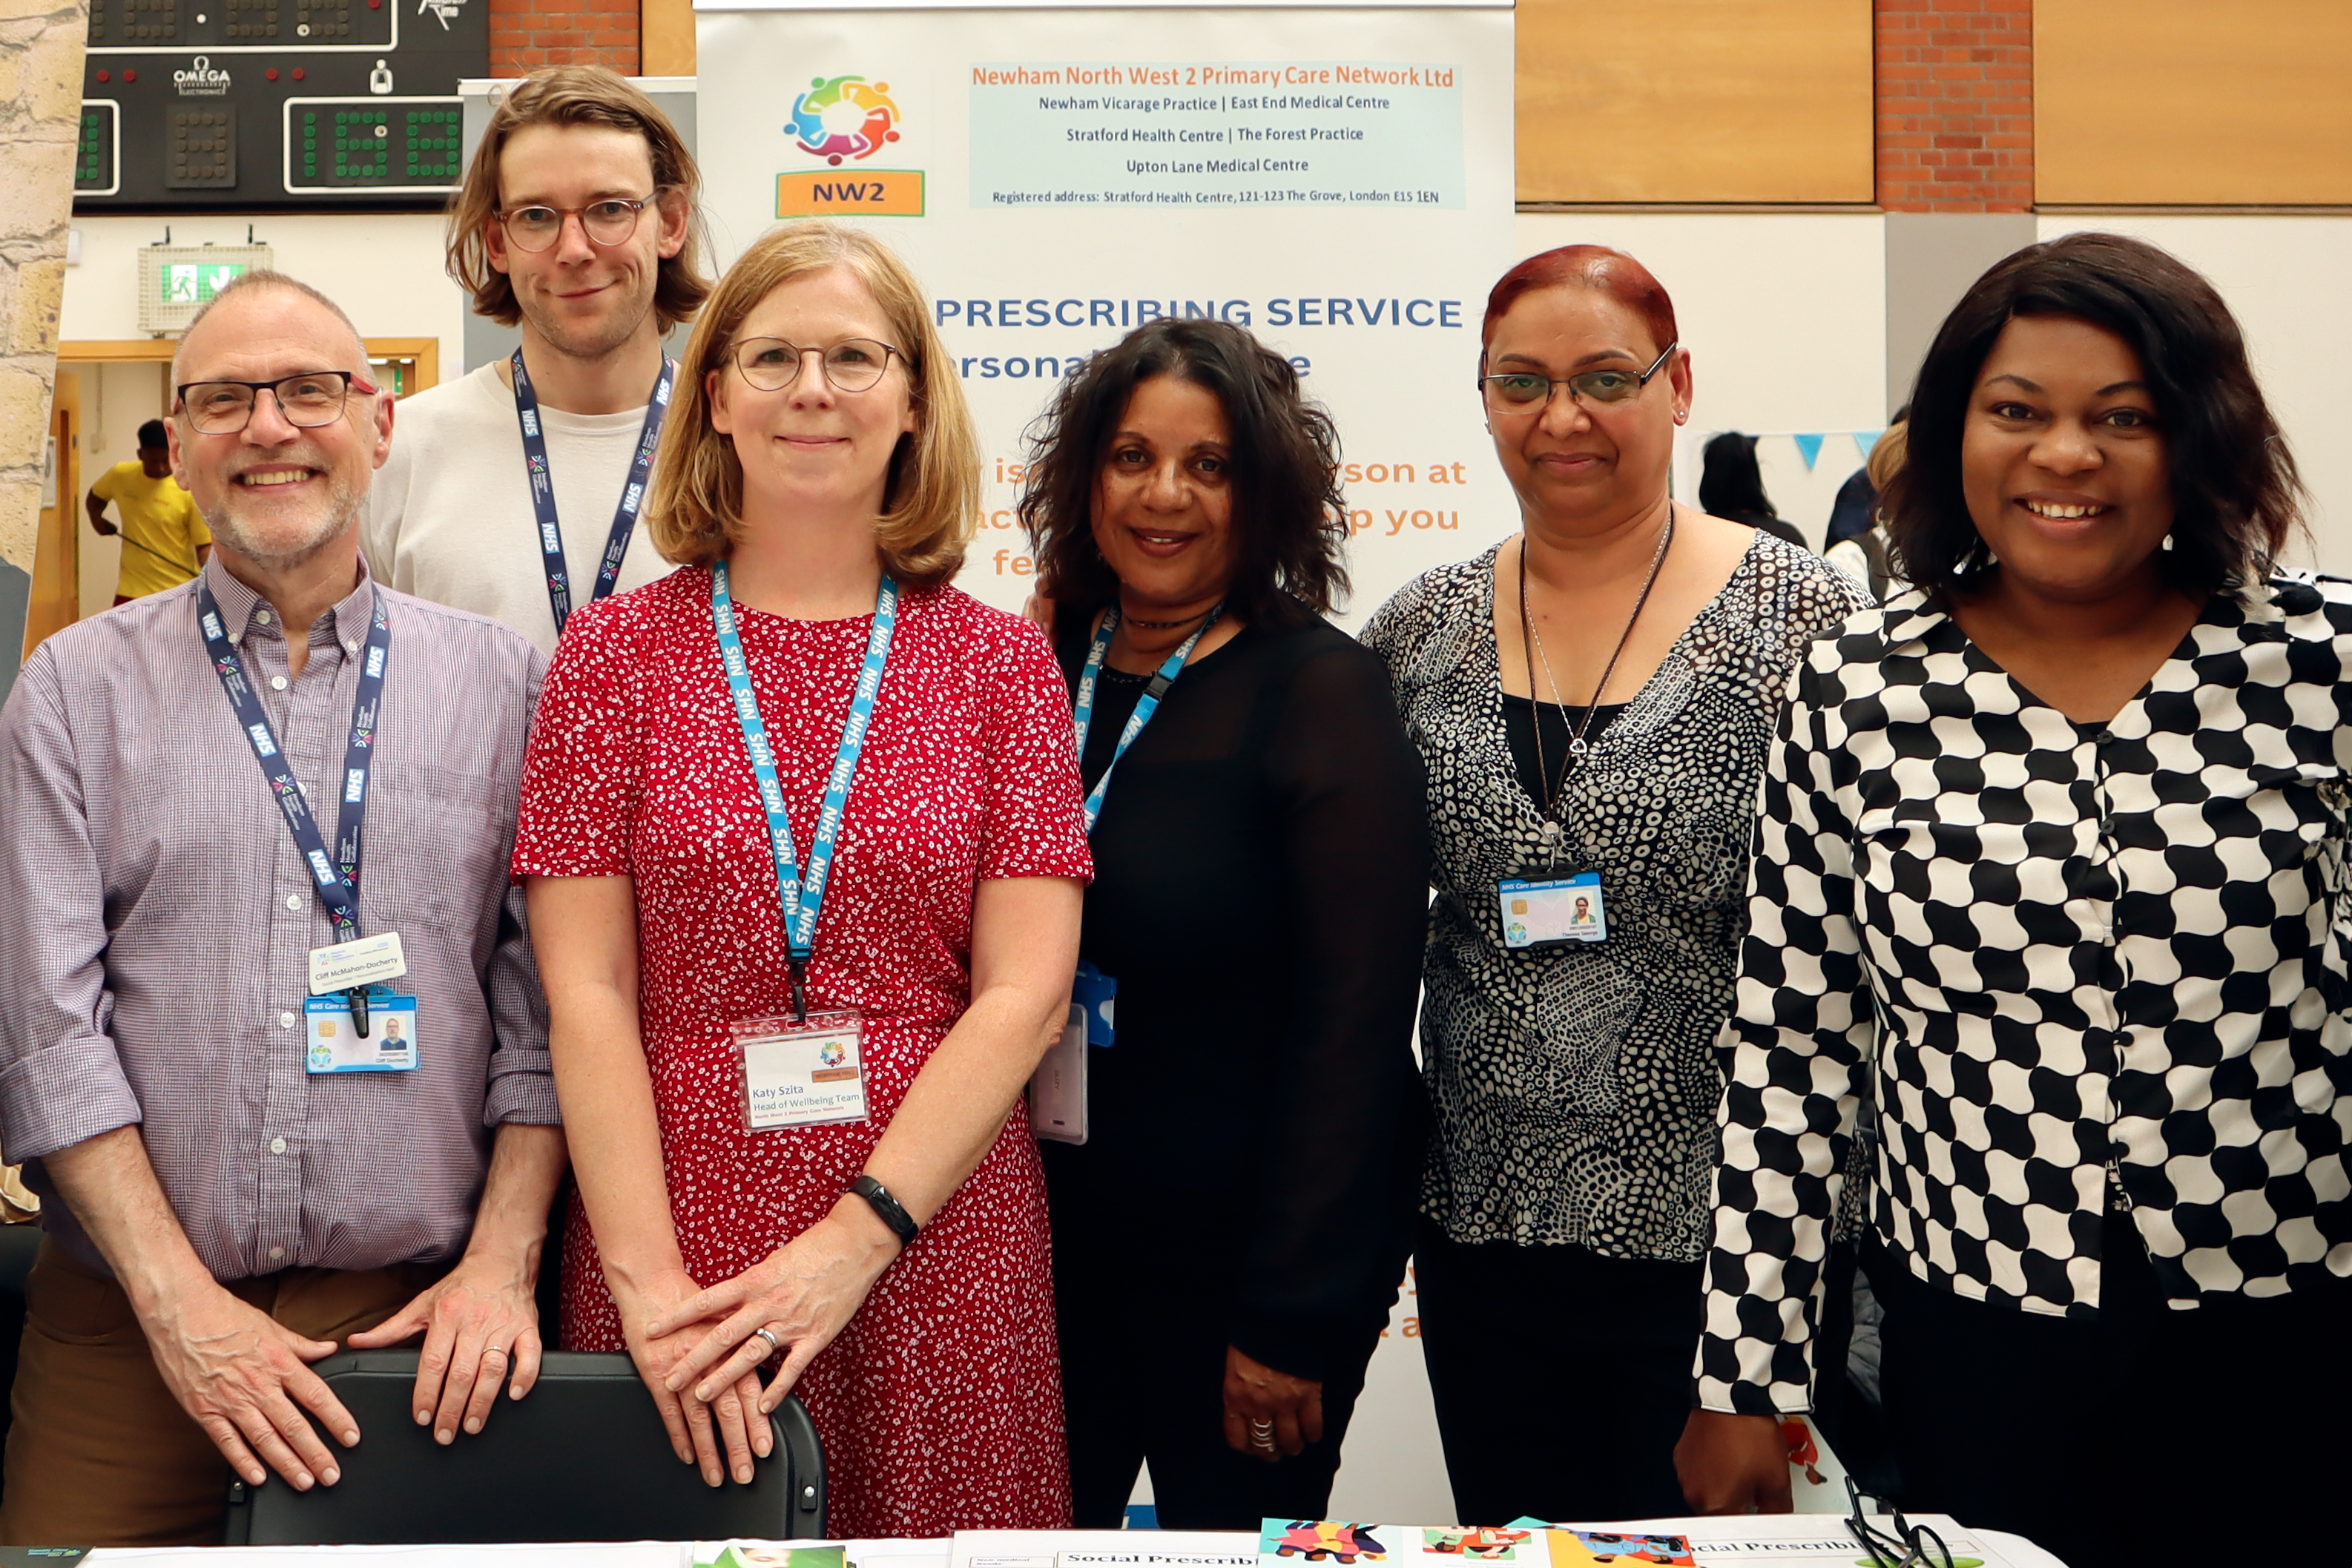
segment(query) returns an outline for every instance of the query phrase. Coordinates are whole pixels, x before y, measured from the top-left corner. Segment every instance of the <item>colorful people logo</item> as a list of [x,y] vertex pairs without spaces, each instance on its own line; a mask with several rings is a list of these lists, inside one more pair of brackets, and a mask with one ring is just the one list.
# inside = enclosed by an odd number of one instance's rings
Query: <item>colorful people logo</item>
[[845,1048],[838,1041],[827,1041],[820,1047],[820,1058],[824,1066],[829,1068],[840,1067],[845,1060],[846,1053]]
[[856,76],[813,79],[812,87],[797,98],[787,130],[796,137],[801,150],[839,166],[846,158],[865,159],[898,138],[899,110],[888,94],[888,85]]

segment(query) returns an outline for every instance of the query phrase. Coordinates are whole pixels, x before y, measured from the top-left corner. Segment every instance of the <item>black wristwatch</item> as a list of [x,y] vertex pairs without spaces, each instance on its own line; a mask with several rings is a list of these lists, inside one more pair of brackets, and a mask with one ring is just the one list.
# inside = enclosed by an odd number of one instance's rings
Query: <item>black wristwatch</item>
[[912,1243],[920,1228],[903,1205],[882,1183],[868,1174],[861,1173],[851,1184],[848,1191],[863,1198],[900,1241],[902,1247]]

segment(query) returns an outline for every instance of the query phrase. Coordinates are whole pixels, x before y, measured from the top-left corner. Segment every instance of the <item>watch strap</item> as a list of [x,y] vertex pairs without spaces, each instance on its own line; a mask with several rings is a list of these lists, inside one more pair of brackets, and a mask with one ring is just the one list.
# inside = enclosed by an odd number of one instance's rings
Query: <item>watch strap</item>
[[860,1173],[847,1190],[864,1199],[905,1247],[916,1238],[920,1227],[897,1198],[883,1184],[869,1174]]

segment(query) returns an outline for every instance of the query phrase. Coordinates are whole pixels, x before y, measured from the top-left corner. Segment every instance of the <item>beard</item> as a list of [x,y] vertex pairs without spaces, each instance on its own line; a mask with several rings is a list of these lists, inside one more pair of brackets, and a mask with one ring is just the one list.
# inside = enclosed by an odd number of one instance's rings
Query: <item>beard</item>
[[516,294],[518,306],[541,338],[559,353],[574,359],[597,360],[613,353],[629,342],[653,309],[653,289],[648,285],[641,297],[596,321],[565,321],[519,289]]
[[323,475],[326,489],[316,516],[308,520],[263,515],[240,515],[253,492],[233,481],[226,485],[216,515],[208,515],[205,521],[216,542],[238,555],[273,571],[285,571],[302,565],[357,525],[365,491],[330,468]]

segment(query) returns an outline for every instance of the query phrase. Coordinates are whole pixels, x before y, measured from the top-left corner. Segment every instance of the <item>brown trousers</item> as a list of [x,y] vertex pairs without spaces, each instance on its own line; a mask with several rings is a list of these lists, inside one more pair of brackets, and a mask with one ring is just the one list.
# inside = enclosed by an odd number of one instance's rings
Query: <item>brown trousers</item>
[[[220,1544],[231,1472],[215,1446],[169,1393],[123,1289],[44,1239],[27,1283],[27,1312],[13,1396],[0,1510],[0,1543],[25,1545],[162,1546]],[[303,1337],[333,1341],[383,1322],[446,1269],[442,1266],[405,1265],[362,1271],[297,1268],[226,1285],[233,1293]]]

